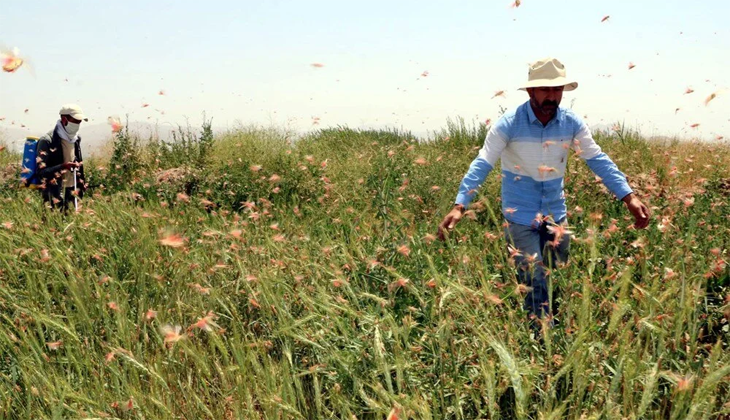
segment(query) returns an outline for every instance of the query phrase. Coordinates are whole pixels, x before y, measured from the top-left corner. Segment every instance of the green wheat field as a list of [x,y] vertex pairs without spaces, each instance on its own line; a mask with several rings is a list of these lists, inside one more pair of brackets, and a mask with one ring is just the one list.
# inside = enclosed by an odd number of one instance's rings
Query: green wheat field
[[436,239],[437,225],[452,206],[460,180],[483,142],[487,127],[452,120],[443,130],[418,140],[408,132],[328,128],[300,137],[279,129],[245,128],[214,135],[208,120],[201,130],[180,129],[172,143],[138,138],[127,131],[117,134],[106,156],[84,161],[90,188],[77,213],[59,214],[45,211],[38,192],[18,187],[20,155],[1,150],[0,237],[0,418],[25,419],[518,419],[730,419],[730,145],[725,144],[650,140],[623,128],[595,134],[599,145],[613,158],[653,214],[649,229],[637,231],[624,204],[612,197],[577,155],[569,160],[565,184],[572,240],[570,263],[552,271],[553,300],[560,302],[559,325],[546,331],[543,345],[532,340],[522,303],[524,287],[519,287],[502,232],[498,170],[489,176],[463,220],[444,243]]

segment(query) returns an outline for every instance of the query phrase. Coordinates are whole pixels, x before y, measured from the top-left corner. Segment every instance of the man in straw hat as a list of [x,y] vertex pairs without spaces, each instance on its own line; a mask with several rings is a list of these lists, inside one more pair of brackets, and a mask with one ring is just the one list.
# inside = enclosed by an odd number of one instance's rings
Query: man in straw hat
[[39,138],[37,150],[38,158],[38,175],[41,185],[44,202],[51,208],[59,208],[65,211],[69,205],[75,205],[77,198],[81,198],[85,189],[85,181],[80,143],[81,139],[78,135],[81,123],[88,120],[79,106],[74,104],[67,104],[62,107],[59,112],[60,117],[53,130]]
[[[530,64],[527,83],[519,89],[528,91],[529,100],[512,111],[503,115],[489,131],[483,146],[469,168],[460,185],[454,208],[447,214],[439,226],[440,239],[461,219],[475,192],[496,164],[501,158],[502,184],[502,211],[506,220],[505,235],[522,284],[528,286],[524,306],[531,319],[539,318],[552,321],[552,311],[549,300],[546,269],[551,267],[554,262],[567,263],[570,237],[567,227],[563,182],[569,147],[575,150],[614,195],[625,203],[635,220],[635,227],[643,230],[649,223],[649,210],[633,193],[624,175],[594,141],[586,124],[570,110],[559,107],[563,92],[575,90],[579,84],[568,79],[563,64],[555,58],[546,58]],[[540,323],[532,322],[533,329]]]

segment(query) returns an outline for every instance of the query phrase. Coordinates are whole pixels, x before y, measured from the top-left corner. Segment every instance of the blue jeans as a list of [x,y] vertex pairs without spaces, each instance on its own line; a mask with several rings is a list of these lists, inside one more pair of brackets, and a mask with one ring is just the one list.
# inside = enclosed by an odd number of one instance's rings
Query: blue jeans
[[[550,304],[548,288],[548,279],[545,268],[553,269],[560,262],[565,264],[568,260],[570,239],[569,234],[565,234],[556,242],[555,235],[547,229],[549,225],[554,223],[544,222],[539,225],[527,226],[510,223],[504,230],[508,244],[519,251],[514,257],[519,282],[531,288],[527,293],[524,304],[524,309],[540,318],[553,313]],[[566,225],[564,218],[558,225]]]

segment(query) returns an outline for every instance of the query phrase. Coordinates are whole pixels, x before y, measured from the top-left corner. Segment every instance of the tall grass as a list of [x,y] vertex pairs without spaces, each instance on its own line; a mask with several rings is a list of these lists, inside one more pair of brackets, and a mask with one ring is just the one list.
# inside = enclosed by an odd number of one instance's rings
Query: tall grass
[[501,232],[498,176],[491,175],[468,215],[445,244],[434,240],[435,227],[452,204],[458,184],[481,143],[486,128],[455,122],[428,141],[418,141],[408,132],[327,129],[295,141],[285,132],[248,128],[216,137],[205,156],[175,152],[175,164],[141,146],[131,151],[138,163],[118,183],[108,182],[118,174],[108,161],[88,161],[87,175],[105,185],[91,191],[79,213],[63,216],[45,212],[36,193],[6,185],[0,196],[0,415],[6,418],[156,418],[261,419],[384,418],[396,406],[404,418],[677,419],[730,417],[729,291],[730,193],[730,151],[727,146],[696,143],[655,144],[630,135],[599,135],[597,140],[628,176],[640,196],[653,209],[654,219],[647,231],[636,231],[623,204],[612,198],[579,158],[571,159],[566,184],[570,224],[575,232],[569,264],[553,272],[562,325],[546,332],[544,347],[531,342],[521,292]]

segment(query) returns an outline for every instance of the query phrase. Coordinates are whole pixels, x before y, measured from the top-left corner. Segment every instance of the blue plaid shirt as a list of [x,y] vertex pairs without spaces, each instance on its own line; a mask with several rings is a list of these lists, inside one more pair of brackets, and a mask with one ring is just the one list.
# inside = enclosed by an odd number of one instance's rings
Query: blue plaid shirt
[[531,226],[546,216],[551,216],[556,222],[566,217],[567,210],[563,188],[563,182],[569,149],[573,149],[616,197],[622,199],[632,191],[624,175],[595,142],[586,124],[569,109],[558,108],[556,115],[545,126],[537,119],[528,101],[502,116],[487,134],[484,144],[461,182],[455,203],[468,207],[476,191],[499,159],[501,159],[502,179],[502,213],[509,222]]

